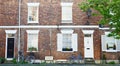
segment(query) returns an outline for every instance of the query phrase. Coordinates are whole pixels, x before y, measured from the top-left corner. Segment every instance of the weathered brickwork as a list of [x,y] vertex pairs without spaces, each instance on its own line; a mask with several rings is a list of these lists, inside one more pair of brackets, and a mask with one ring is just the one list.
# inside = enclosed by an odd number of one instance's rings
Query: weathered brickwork
[[106,58],[106,59],[111,60],[118,60],[118,59],[120,56],[120,52],[114,53],[116,52],[106,52],[108,53],[104,52],[101,54],[104,54]]
[[[101,47],[101,35],[103,35],[106,30],[101,30],[98,28],[72,28],[74,31],[74,33],[77,33],[78,37],[78,51],[76,52],[63,52],[57,51],[57,34],[62,32],[60,28],[50,28],[52,29],[44,28],[20,28],[20,50],[23,50],[24,52],[25,57],[29,52],[27,52],[27,34],[26,30],[39,30],[38,37],[38,52],[35,52],[36,59],[43,59],[46,57],[44,56],[49,56],[49,55],[53,56],[55,60],[60,59],[68,59],[69,56],[73,54],[74,54],[77,56],[80,52],[82,56],[83,59],[84,57],[85,52],[84,45],[84,32],[83,34],[82,30],[94,30],[93,37],[93,41],[94,59],[98,60],[101,59],[102,59],[102,54],[104,53],[107,57],[107,59],[115,59],[119,58],[116,56],[120,55],[120,53],[112,53],[102,52]],[[92,16],[88,19],[88,18],[85,11],[84,13],[79,7],[78,4],[82,2],[84,0],[70,0],[73,4],[72,8],[73,14],[72,12],[73,19],[72,23],[64,24],[66,23],[61,23],[61,0],[21,0],[21,15],[20,13],[21,18],[20,25],[23,26],[30,26],[37,25],[35,26],[48,25],[56,25],[60,26],[65,25],[74,25],[72,26],[79,25],[89,26],[92,25],[98,25],[98,20],[99,22],[100,17]],[[0,0],[0,26],[18,26],[18,12],[19,4],[18,0]],[[18,53],[18,38],[19,32],[18,28],[0,28],[0,34],[1,38],[0,41],[0,57],[5,57],[6,47],[6,35],[5,30],[17,30],[17,32],[15,34],[15,38],[14,57],[16,57],[17,59]],[[35,2],[40,3],[39,8],[39,23],[34,23],[30,24],[27,19],[28,17],[28,7],[27,3],[32,3]],[[87,21],[89,21],[89,25],[86,25]],[[51,38],[50,35],[50,30],[51,32]],[[95,12],[93,9],[92,12]],[[67,1],[69,1],[68,0],[64,0]],[[63,0],[62,1],[63,3]]]
[[93,41],[94,41],[93,45],[94,43],[94,58],[98,60],[99,59],[101,58],[101,35],[99,29],[95,29]]
[[[59,0],[52,0],[54,1],[49,0],[45,2],[46,1],[40,0],[42,1],[38,1],[36,2],[40,3],[39,8],[39,23],[37,25],[56,25],[61,24],[61,1]],[[82,1],[78,0],[74,0],[73,3],[73,8],[72,6],[73,10],[72,8],[73,12],[73,25],[84,25],[88,19],[87,20],[87,16],[86,13],[83,13],[78,6],[78,4]],[[28,14],[27,13],[28,8],[27,3],[32,3],[27,1],[27,0],[23,1],[22,2],[22,7],[21,14],[21,18],[22,22],[21,20],[22,23],[20,24],[25,25],[25,24],[28,25],[35,25],[37,24],[31,24],[27,23],[27,19],[26,19]],[[92,16],[89,20],[91,25],[97,25],[98,23],[97,22],[99,18],[97,17]]]
[[18,1],[16,0],[5,0],[1,2],[3,3],[2,4],[1,9],[2,7],[1,11],[1,15],[0,20],[1,18],[0,24],[1,26],[6,25],[4,26],[10,25],[8,26],[13,25],[17,25],[18,21],[17,23],[18,17]]
[[5,51],[4,53],[5,49],[6,45],[5,46],[6,37],[5,39],[6,34],[5,36],[5,31],[2,29],[0,29],[0,38],[1,36],[0,43],[0,56],[3,57],[5,56]]
[[[58,53],[57,48],[57,33],[60,33],[60,29],[45,29],[44,28],[42,29],[33,29],[35,30],[39,30],[39,37],[37,38],[39,38],[38,42],[39,40],[38,45],[39,49],[38,50],[40,51],[36,52],[37,58],[44,59],[45,56],[49,56],[50,55],[54,56],[54,59],[67,59],[71,54],[75,54],[76,56],[80,53],[81,53],[83,58],[84,58],[84,40],[83,42],[84,38],[84,35],[82,31],[82,29],[74,29],[74,33],[77,33],[78,35],[78,51],[76,52],[66,52],[68,53],[64,52],[60,52],[60,50]],[[100,38],[99,29],[95,29],[94,34],[94,39],[93,37],[94,41],[94,58],[96,59],[100,59],[101,56],[100,55],[101,50],[100,45]],[[24,53],[25,55],[30,52],[26,52],[27,50],[27,34],[26,30],[32,30],[30,29],[22,29],[21,32],[21,40],[25,40],[23,41],[21,41],[21,48],[24,48]],[[50,30],[51,30],[51,39],[50,36]],[[51,40],[51,45],[50,42],[50,38]]]

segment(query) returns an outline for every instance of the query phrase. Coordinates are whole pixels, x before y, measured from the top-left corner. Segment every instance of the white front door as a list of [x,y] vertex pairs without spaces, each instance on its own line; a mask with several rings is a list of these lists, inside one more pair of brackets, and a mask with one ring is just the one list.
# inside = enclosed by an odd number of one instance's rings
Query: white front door
[[91,34],[85,34],[84,37],[84,57],[87,58],[94,58],[93,47],[93,35]]

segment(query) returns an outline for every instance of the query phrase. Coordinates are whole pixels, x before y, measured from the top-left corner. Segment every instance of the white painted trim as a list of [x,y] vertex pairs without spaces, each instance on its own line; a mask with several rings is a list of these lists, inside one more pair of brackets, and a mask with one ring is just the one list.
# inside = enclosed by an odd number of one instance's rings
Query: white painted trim
[[82,30],[84,34],[93,34],[94,32],[94,30]]
[[[93,54],[93,57],[91,58],[94,58],[94,46],[93,42],[94,44],[93,37],[94,30],[82,30],[84,34],[91,34],[91,43],[90,43],[92,46],[93,51],[92,49]],[[85,35],[84,37],[84,45],[85,47]],[[84,52],[84,57],[85,55],[85,51]],[[87,48],[85,48],[84,46],[84,50]]]
[[[104,28],[100,28],[98,29],[105,30],[110,30],[110,28],[108,27]],[[116,28],[111,28],[114,30]]]
[[[39,23],[38,20],[35,21],[30,21],[28,20],[28,23],[34,24],[34,23]],[[29,19],[29,18],[28,18]]]
[[27,3],[28,6],[39,6],[40,3]]
[[[6,45],[5,50],[6,48],[5,53],[5,57],[7,60],[11,60],[15,57],[11,58],[7,58],[7,45],[8,47],[7,40],[9,38],[14,38],[15,41],[15,38],[13,37],[8,37],[8,34],[6,34]],[[15,42],[14,44],[14,51],[15,49]],[[15,55],[15,52],[14,53]]]
[[105,32],[105,35],[107,35],[111,32]]
[[[36,51],[31,51],[34,52],[40,52],[38,50]],[[28,51],[25,52],[32,52],[30,51],[26,50]]]
[[36,25],[25,25],[27,26],[22,25],[20,26],[0,26],[0,28],[99,28],[99,26],[97,25],[73,25],[75,26],[71,25],[63,25],[65,26],[61,25],[57,26],[58,25],[38,25],[40,26]]
[[19,26],[0,26],[0,28],[19,28]]
[[38,23],[39,18],[38,17],[39,7],[39,3],[27,3],[28,5],[28,7],[33,7],[33,6],[38,8],[37,9],[36,11],[38,12],[36,12],[37,16],[36,19],[38,20],[34,21],[29,21],[29,14],[30,16],[29,12],[29,8],[28,9],[28,23]]
[[117,52],[117,50],[106,50],[106,52]]
[[12,34],[14,34],[18,31],[16,30],[5,30],[6,34],[9,34],[7,33]]
[[63,34],[69,34],[67,33],[73,34],[74,30],[70,29],[62,29],[61,32]]
[[38,34],[39,32],[39,30],[26,30],[27,33],[30,34],[28,33],[34,34]]
[[[5,50],[6,48],[5,53],[5,58],[8,60],[14,59],[12,58],[7,58],[7,38],[12,38],[16,39],[13,37],[8,37],[8,34],[14,34],[18,31],[16,30],[5,30],[6,34],[6,45]],[[15,47],[14,48],[15,50]],[[14,52],[14,54],[15,54],[15,53]]]
[[7,60],[13,60],[13,58],[7,58]]
[[91,24],[91,26],[79,25],[71,26],[73,25],[68,25],[62,26],[62,25],[58,27],[60,28],[98,28],[98,26],[92,26]]
[[[7,45],[8,47],[7,42],[7,38],[14,38],[15,41],[15,38],[13,37],[8,37],[8,34],[14,34],[18,31],[16,30],[5,30],[6,34],[6,45],[5,50],[6,48],[5,53],[5,58],[8,60],[12,60],[14,58],[7,58]],[[15,46],[15,45],[14,44],[14,46]],[[14,48],[15,50],[15,47]],[[15,55],[15,52],[14,53]]]
[[73,23],[72,18],[70,19],[72,20],[67,20],[66,18],[66,22],[65,20],[63,20],[60,22],[64,24],[65,22],[67,24],[68,23]]
[[62,2],[61,5],[63,7],[68,7],[73,5],[73,2]]
[[105,30],[109,30],[109,28],[100,28],[98,29]]

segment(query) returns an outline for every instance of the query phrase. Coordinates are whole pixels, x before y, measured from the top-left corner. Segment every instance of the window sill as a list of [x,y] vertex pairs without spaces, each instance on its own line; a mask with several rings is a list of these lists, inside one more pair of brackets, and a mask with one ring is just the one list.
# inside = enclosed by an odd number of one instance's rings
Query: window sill
[[28,21],[28,23],[40,23],[37,21]]
[[62,52],[66,53],[65,52],[67,53],[72,52],[75,52],[73,51],[61,51]]
[[73,22],[60,22],[63,23],[65,23],[68,24]]
[[[38,51],[31,51],[34,52],[40,52]],[[30,51],[25,51],[28,52],[32,52]]]
[[62,20],[61,24],[62,23],[73,23],[72,20]]
[[106,50],[106,52],[117,52],[117,50]]
[[8,60],[13,60],[13,58],[5,58]]

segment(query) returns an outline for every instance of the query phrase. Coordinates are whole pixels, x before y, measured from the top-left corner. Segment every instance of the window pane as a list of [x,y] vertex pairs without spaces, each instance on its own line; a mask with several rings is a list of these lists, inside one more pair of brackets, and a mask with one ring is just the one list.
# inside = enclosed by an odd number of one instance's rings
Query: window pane
[[28,49],[32,47],[33,47],[37,49],[38,49],[38,34],[28,34]]
[[70,7],[62,7],[62,20],[72,20],[72,6]]
[[37,14],[38,7],[34,6],[29,6],[28,9],[29,13],[28,11],[28,15],[29,21],[37,21],[37,17],[38,19]]
[[91,34],[86,34],[83,36],[87,37],[91,37]]
[[115,39],[112,37],[106,37],[106,44],[107,50],[116,50],[116,48]]
[[70,34],[63,34],[63,39],[62,44],[63,42],[63,48],[71,48],[72,42],[71,37],[73,36]]

